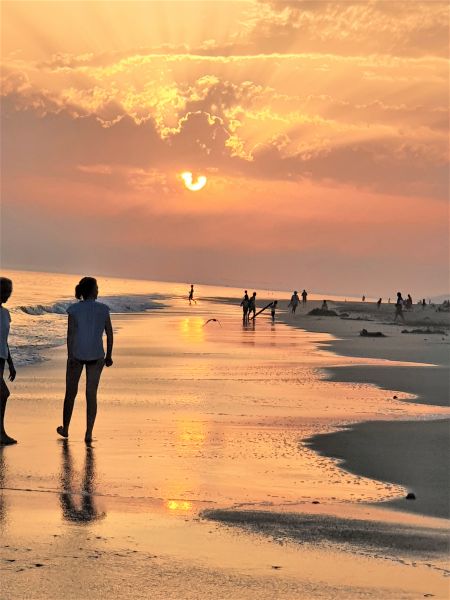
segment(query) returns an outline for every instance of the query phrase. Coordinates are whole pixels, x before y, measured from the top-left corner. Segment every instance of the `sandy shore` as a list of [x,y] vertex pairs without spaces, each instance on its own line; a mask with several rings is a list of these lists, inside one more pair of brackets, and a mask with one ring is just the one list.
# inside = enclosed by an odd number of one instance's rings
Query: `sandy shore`
[[[283,320],[292,326],[303,327],[311,331],[331,333],[334,339],[320,344],[332,352],[354,357],[385,358],[395,362],[390,365],[355,365],[326,368],[327,377],[332,381],[374,385],[388,391],[405,392],[413,396],[408,400],[432,406],[450,406],[450,371],[449,367],[450,349],[450,315],[426,306],[425,310],[416,306],[413,311],[405,313],[406,325],[393,323],[393,306],[385,305],[378,309],[373,303],[329,303],[329,307],[345,317],[316,317],[306,314],[314,305],[303,308],[294,318],[284,313]],[[416,501],[396,500],[390,504],[403,510],[446,518],[450,518],[449,448],[450,436],[450,420],[426,421],[422,420],[410,422],[379,422],[359,423],[340,431],[316,436],[306,442],[316,451],[339,460],[341,465],[350,471],[379,480],[397,483],[416,495]],[[373,338],[358,335],[363,328],[381,332],[387,337]],[[419,334],[405,334],[404,330],[422,329],[428,332]],[[406,366],[399,365],[400,361],[411,362]],[[432,334],[433,330],[443,331],[443,334]]]
[[[49,352],[45,363],[21,369],[8,412],[8,424],[20,444],[0,450],[0,510],[2,591],[12,598],[61,599],[100,598],[113,593],[123,598],[284,598],[388,598],[447,597],[444,534],[448,521],[394,510],[387,503],[403,496],[403,482],[379,481],[343,470],[332,460],[300,442],[324,432],[330,433],[349,422],[399,420],[442,416],[445,408],[406,401],[411,395],[398,391],[398,398],[375,387],[326,380],[322,370],[355,365],[381,366],[385,361],[340,357],[323,348],[335,341],[328,335],[259,321],[255,329],[240,327],[234,306],[201,303],[188,309],[184,302],[153,314],[115,316],[116,335],[115,368],[105,371],[100,394],[99,415],[92,449],[83,445],[84,401],[79,396],[69,442],[65,445],[53,431],[59,422],[64,385],[64,347]],[[220,317],[221,324],[204,325],[208,317]],[[345,531],[340,537],[332,536],[336,528]]]

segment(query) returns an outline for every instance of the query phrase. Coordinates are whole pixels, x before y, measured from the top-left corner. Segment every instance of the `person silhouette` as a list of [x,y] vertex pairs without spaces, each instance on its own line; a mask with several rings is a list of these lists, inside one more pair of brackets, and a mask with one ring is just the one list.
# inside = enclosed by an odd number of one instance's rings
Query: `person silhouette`
[[244,291],[244,296],[240,304],[241,307],[242,305],[243,313],[243,324],[246,324],[248,321],[248,313],[249,309],[250,301],[247,290]]
[[249,301],[248,314],[248,318],[250,318],[250,315],[253,311],[253,320],[255,323],[256,307],[256,297],[257,293],[255,292],[253,292],[252,296]]
[[[89,445],[86,446],[85,460],[82,484],[79,493],[74,492],[73,487],[74,472],[73,463],[68,440],[64,439],[62,442],[62,455],[60,481],[61,486],[59,495],[60,499],[60,503],[64,519],[71,522],[80,523],[88,523],[103,518],[106,514],[98,512],[94,502],[95,492],[95,464],[94,449]],[[81,496],[79,505],[75,502],[74,496]]]
[[308,294],[306,290],[304,289],[302,292],[301,297],[302,295],[302,303],[305,304],[307,303],[307,298]]
[[194,298],[194,286],[192,283],[191,286],[188,297],[189,302],[190,306],[193,301],[196,305],[196,302]]
[[295,290],[293,294],[291,297],[290,301],[288,305],[291,309],[291,312],[294,316],[296,312],[296,310],[300,300],[299,299],[298,292],[296,291]]
[[16,377],[16,370],[11,355],[8,342],[11,318],[8,310],[2,305],[9,300],[13,290],[13,282],[9,279],[4,277],[0,277],[0,380],[0,445],[12,445],[17,443],[17,440],[8,435],[5,429],[5,416],[8,398],[10,397],[10,392],[4,378],[5,365],[8,364],[9,372],[9,381],[13,382]]
[[[112,366],[113,332],[108,306],[97,301],[98,293],[98,287],[96,279],[89,277],[84,277],[75,288],[75,297],[80,301],[68,307],[68,322],[67,343],[68,355],[66,375],[66,391],[63,409],[63,425],[57,427],[57,433],[66,439],[69,435],[69,428],[80,377],[85,366],[86,372],[87,423],[85,437],[85,442],[90,444],[97,411],[97,392],[103,368]],[[103,346],[103,332],[106,332],[107,344],[106,357]]]
[[395,305],[395,311],[394,322],[396,321],[399,316],[401,318],[403,322],[406,322],[404,316],[403,312],[403,308],[404,300],[403,300],[401,292],[397,292],[397,299]]
[[377,308],[380,309],[382,302],[382,298],[379,298],[377,302]]
[[276,299],[272,304],[271,309],[271,315],[272,323],[275,323],[275,319],[277,306],[278,302]]

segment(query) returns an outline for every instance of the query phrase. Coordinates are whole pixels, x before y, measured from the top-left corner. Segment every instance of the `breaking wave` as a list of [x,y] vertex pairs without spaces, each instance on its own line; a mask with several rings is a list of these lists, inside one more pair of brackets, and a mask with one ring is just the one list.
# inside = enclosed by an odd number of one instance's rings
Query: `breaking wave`
[[[65,344],[66,328],[67,322],[65,317],[67,309],[75,300],[60,300],[50,304],[19,305],[10,309],[13,324],[9,341],[12,354],[16,364],[31,364],[44,360],[43,351]],[[165,296],[161,295],[154,296],[142,295],[118,295],[114,296],[103,296],[99,300],[108,305],[112,314],[139,313],[165,308],[164,302]]]

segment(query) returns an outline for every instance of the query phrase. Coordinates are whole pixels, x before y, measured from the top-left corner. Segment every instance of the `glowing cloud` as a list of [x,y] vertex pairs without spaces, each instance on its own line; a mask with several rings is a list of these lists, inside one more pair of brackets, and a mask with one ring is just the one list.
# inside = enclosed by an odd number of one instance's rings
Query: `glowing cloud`
[[181,176],[187,189],[193,191],[197,191],[202,189],[206,184],[207,180],[206,176],[202,175],[198,176],[195,182],[193,180],[193,176],[191,172],[182,172]]

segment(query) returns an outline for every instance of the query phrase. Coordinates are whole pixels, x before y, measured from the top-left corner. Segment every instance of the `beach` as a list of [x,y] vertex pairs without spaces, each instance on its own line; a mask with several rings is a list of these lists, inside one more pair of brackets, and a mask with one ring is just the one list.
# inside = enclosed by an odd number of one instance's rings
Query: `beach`
[[[41,298],[31,287],[32,275],[11,274],[30,288],[11,313],[23,336],[15,339],[22,362],[8,409],[7,425],[20,444],[0,449],[1,595],[10,598],[100,598],[111,592],[125,598],[387,598],[448,597],[448,386],[448,335],[402,334],[403,325],[392,325],[392,309],[385,305],[380,319],[375,305],[335,300],[329,307],[350,317],[308,317],[308,310],[318,305],[315,299],[293,319],[286,311],[288,293],[261,293],[260,306],[277,296],[281,308],[274,326],[266,314],[258,316],[254,327],[242,327],[237,290],[199,286],[196,304],[188,305],[186,284],[109,280],[104,287],[105,302],[113,298],[112,316],[116,337],[113,368],[104,371],[99,394],[99,410],[92,448],[83,444],[85,405],[81,385],[68,442],[58,439],[55,429],[61,419],[66,354],[63,342],[70,276],[54,276],[56,289],[67,289],[67,297]],[[448,330],[448,316],[427,308],[420,316],[420,322]],[[40,337],[39,360],[25,335],[31,325]],[[386,338],[360,338],[361,328],[384,331]],[[407,314],[407,329],[419,321]],[[417,500],[405,500],[406,492],[415,492]]]

